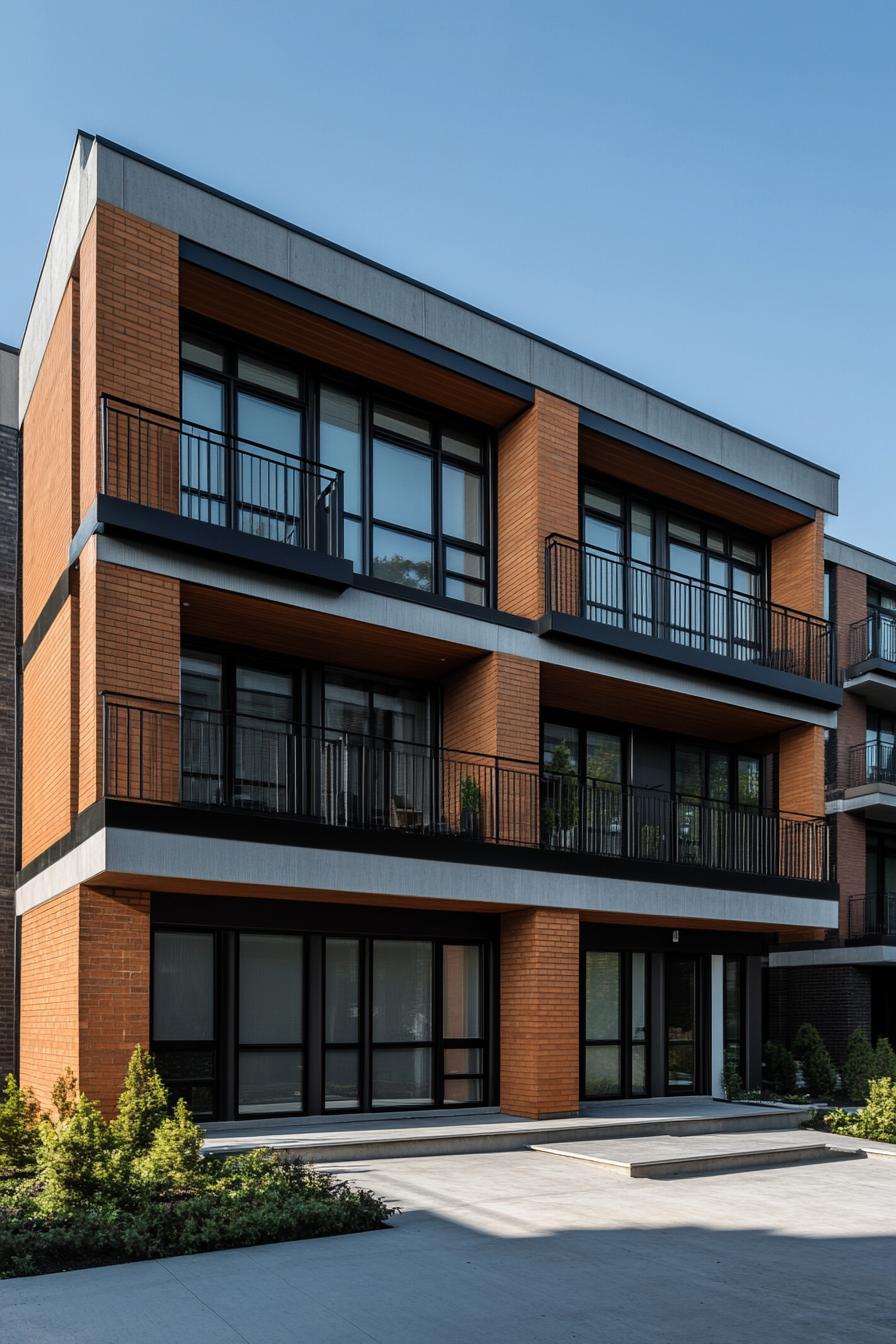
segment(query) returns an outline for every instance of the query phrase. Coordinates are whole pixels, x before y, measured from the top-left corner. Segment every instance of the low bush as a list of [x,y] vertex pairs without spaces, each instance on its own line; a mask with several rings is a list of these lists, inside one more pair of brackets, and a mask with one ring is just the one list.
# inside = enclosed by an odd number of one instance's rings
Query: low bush
[[867,1100],[870,1079],[875,1076],[874,1065],[874,1052],[868,1039],[862,1029],[856,1029],[849,1038],[842,1076],[843,1091],[849,1103],[860,1106]]
[[799,1029],[793,1043],[792,1052],[800,1067],[805,1088],[812,1097],[821,1100],[829,1100],[838,1089],[838,1076],[832,1060],[816,1028],[811,1023],[805,1023]]
[[872,1078],[886,1078],[896,1081],[896,1054],[886,1036],[878,1039],[874,1051]]
[[767,1041],[763,1051],[763,1082],[766,1090],[776,1096],[790,1095],[796,1091],[796,1065],[792,1054],[785,1046],[775,1041]]
[[729,1102],[742,1098],[744,1093],[744,1083],[737,1065],[736,1055],[733,1050],[727,1049],[724,1054],[724,1058],[721,1082],[724,1095]]
[[870,1080],[867,1104],[856,1114],[840,1109],[829,1112],[825,1118],[826,1125],[834,1133],[896,1144],[896,1082],[890,1078],[879,1078]]
[[132,1058],[115,1117],[107,1124],[96,1104],[78,1091],[71,1075],[60,1080],[52,1095],[55,1114],[41,1117],[34,1099],[8,1078],[0,1113],[0,1172],[17,1173],[0,1180],[0,1278],[140,1259],[380,1228],[395,1211],[370,1192],[353,1188],[300,1163],[287,1163],[268,1149],[228,1158],[202,1157],[203,1135],[182,1099],[170,1113],[165,1090],[149,1055],[137,1049]]

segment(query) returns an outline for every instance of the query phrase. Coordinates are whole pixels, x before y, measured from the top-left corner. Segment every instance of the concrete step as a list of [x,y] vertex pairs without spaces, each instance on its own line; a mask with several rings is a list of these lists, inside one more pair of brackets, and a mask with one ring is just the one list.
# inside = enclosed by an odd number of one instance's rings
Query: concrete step
[[676,1100],[666,1103],[660,1101],[627,1107],[589,1108],[590,1113],[564,1119],[534,1120],[494,1113],[441,1116],[356,1117],[326,1124],[307,1122],[208,1125],[204,1151],[224,1156],[262,1146],[274,1148],[291,1157],[319,1163],[382,1158],[526,1150],[537,1145],[574,1144],[588,1141],[639,1138],[674,1134],[687,1136],[762,1130],[777,1131],[796,1129],[804,1118],[801,1109],[730,1105],[706,1099],[690,1099],[684,1106]]
[[750,1168],[864,1158],[865,1150],[831,1147],[820,1134],[752,1132],[708,1134],[704,1136],[668,1134],[647,1138],[610,1139],[569,1144],[547,1143],[531,1145],[534,1152],[591,1163],[624,1176],[637,1179],[654,1179],[676,1176],[695,1176]]

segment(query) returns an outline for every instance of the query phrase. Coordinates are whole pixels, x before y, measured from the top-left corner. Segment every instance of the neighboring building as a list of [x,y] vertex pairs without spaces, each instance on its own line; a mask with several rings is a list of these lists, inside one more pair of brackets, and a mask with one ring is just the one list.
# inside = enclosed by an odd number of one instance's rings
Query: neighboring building
[[824,801],[824,737],[842,700],[823,603],[823,512],[836,512],[836,476],[470,307],[95,137],[79,135],[20,354],[23,479],[21,856],[19,878],[21,1078],[43,1098],[66,1064],[109,1107],[135,1042],[151,1046],[168,1083],[206,1117],[492,1105],[532,1117],[575,1112],[581,1098],[717,1092],[726,1045],[754,1086],[761,1066],[761,959],[782,942],[821,940],[838,924]]
[[17,645],[18,493],[19,455],[18,412],[18,350],[0,343],[0,1079],[15,1068],[15,923],[17,730],[16,716]]
[[770,955],[769,1013],[771,1034],[788,1041],[803,1020],[816,1023],[836,1058],[842,1063],[849,1035],[858,1027],[874,1040],[883,1035],[896,1042],[896,563],[830,537],[826,538],[826,611],[835,623],[837,656],[845,695],[836,730],[829,735],[827,746],[827,812],[833,824],[840,898],[839,926],[822,945],[787,947]]

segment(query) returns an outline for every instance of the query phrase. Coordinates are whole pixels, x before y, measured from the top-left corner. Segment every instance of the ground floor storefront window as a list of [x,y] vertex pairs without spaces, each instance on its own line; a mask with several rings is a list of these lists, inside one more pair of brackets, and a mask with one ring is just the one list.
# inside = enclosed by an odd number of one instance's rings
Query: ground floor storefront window
[[491,993],[495,939],[456,934],[413,936],[413,919],[404,919],[402,933],[353,933],[347,920],[345,931],[154,926],[152,962],[152,1049],[171,1094],[185,1097],[199,1118],[235,1118],[482,1105],[494,1099]]

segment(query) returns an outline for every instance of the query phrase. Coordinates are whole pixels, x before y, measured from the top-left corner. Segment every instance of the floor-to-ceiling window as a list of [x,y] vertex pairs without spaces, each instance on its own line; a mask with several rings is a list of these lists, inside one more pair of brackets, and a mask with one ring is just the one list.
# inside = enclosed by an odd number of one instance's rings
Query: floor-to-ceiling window
[[896,783],[896,715],[870,707],[867,711],[867,719],[865,741],[865,779],[854,778],[849,782],[856,784],[867,782]]
[[343,550],[357,570],[381,581],[482,606],[491,601],[490,531],[491,449],[489,434],[482,428],[362,384],[339,379],[287,352],[267,347],[249,350],[237,339],[195,330],[182,334],[181,415],[181,511],[191,518],[235,527],[272,540],[307,545],[314,529],[303,528],[303,518],[316,508],[321,481],[299,459],[319,458],[320,463],[343,472]]
[[648,1090],[648,954],[641,951],[585,950],[583,964],[583,1037],[582,1082],[583,1096],[590,1100],[645,1096]]

